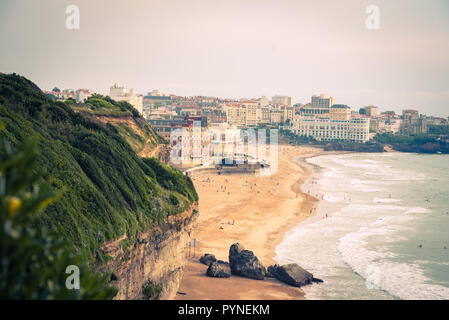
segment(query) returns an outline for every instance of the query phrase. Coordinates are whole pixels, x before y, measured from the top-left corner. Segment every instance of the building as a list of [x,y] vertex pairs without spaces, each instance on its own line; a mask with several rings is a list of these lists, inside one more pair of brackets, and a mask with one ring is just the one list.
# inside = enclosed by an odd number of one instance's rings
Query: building
[[238,103],[227,103],[229,104],[225,104],[224,108],[226,113],[227,119],[229,125],[234,126],[241,127],[246,125],[246,109],[242,104]]
[[283,112],[280,110],[271,110],[270,113],[270,123],[273,124],[278,124],[282,122]]
[[369,117],[358,115],[360,116],[351,116],[349,119],[345,120],[326,118],[322,118],[314,116],[300,116],[295,118],[292,124],[291,130],[295,132],[297,135],[311,137],[319,141],[347,141],[363,143],[369,140],[369,127],[370,129]]
[[270,102],[269,99],[264,96],[263,96],[255,101],[259,102],[258,103],[259,107],[264,107],[268,106]]
[[238,159],[237,152],[237,146],[241,141],[241,130],[234,126],[230,126],[224,123],[222,124],[217,124],[213,126],[209,129],[211,136],[211,142],[210,149],[203,153],[206,154],[210,154],[210,163],[220,163],[221,165],[223,159]]
[[305,115],[314,115],[318,117],[322,117],[325,118],[330,117],[330,107],[335,104],[335,100],[333,97],[329,97],[326,95],[322,94],[319,96],[313,95],[311,99],[311,103],[303,106],[299,110],[300,114]]
[[402,115],[402,120],[400,128],[400,134],[411,135],[422,134],[427,133],[427,120],[425,115],[419,115],[418,111],[409,109],[407,110],[403,110]]
[[147,94],[149,95],[147,96],[163,96],[165,95],[161,94],[159,90],[153,90]]
[[76,102],[79,103],[84,103],[84,101],[88,99],[88,98],[94,94],[94,93],[92,90],[88,89],[77,89],[75,93]]
[[280,121],[281,123],[285,123],[293,120],[294,112],[294,108],[292,107],[286,106],[282,106],[278,109],[281,113],[281,117]]
[[329,110],[329,118],[332,120],[350,120],[351,116],[351,110],[349,106],[341,104],[334,104]]
[[378,108],[379,107],[370,105],[360,109],[360,114],[365,115],[372,117],[375,117],[379,115]]
[[371,118],[372,123],[371,126],[372,131],[373,131],[377,133],[390,133],[395,134],[399,132],[402,120],[397,118],[389,117],[387,118],[380,117],[376,118]]
[[142,106],[143,112],[142,112],[145,117],[147,117],[155,110],[161,107],[163,107],[171,104],[172,102],[172,97],[168,96],[161,95],[157,90],[153,90],[153,91],[149,93],[145,96],[143,97]]
[[203,109],[202,111],[202,115],[207,117],[208,121],[208,123],[212,124],[213,123],[227,123],[227,118],[226,113],[224,110],[217,108],[213,108],[215,109]]
[[257,126],[261,117],[261,109],[258,108],[258,102],[251,100],[242,100],[238,103],[231,103],[225,104],[224,108],[226,113],[228,124],[232,126],[245,127]]
[[268,105],[266,106],[260,106],[259,109],[260,109],[258,122],[260,123],[258,124],[268,124],[271,122],[270,117],[270,113],[271,111],[269,106]]
[[311,101],[311,107],[320,108],[330,108],[334,103],[335,105],[335,99],[332,97],[328,97],[327,95],[323,94],[322,94],[318,96],[317,95],[313,95]]
[[47,96],[51,97],[56,100],[64,101],[70,99],[75,99],[75,93],[72,91],[68,90],[60,91],[60,90],[56,88],[52,91],[46,91]]
[[125,101],[131,104],[138,112],[142,114],[143,112],[143,97],[140,95],[136,95],[134,91],[134,89],[126,90],[125,87],[120,87],[116,84],[114,84],[114,85],[110,87],[110,91],[109,95],[113,100],[118,101]]
[[260,110],[258,107],[258,103],[255,101],[251,100],[247,100],[245,101],[241,101],[241,103],[246,110],[246,117],[245,126],[248,127],[254,127],[258,125],[258,120],[260,117]]
[[290,106],[292,105],[292,101],[291,97],[287,96],[276,95],[272,97],[272,103],[281,105],[286,106]]

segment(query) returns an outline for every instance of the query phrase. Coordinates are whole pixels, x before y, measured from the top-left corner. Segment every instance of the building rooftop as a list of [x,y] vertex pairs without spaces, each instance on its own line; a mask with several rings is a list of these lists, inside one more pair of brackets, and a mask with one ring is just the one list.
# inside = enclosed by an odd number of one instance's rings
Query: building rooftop
[[350,109],[350,107],[346,105],[342,104],[335,104],[330,107],[332,108],[337,108],[346,109]]

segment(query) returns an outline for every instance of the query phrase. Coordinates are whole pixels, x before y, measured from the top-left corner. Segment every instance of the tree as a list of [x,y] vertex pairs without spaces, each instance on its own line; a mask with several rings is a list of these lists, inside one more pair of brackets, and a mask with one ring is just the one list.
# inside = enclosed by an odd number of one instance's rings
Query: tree
[[[0,299],[110,299],[116,294],[117,289],[106,284],[109,275],[101,276],[91,272],[65,240],[57,239],[55,235],[50,235],[46,229],[35,224],[37,215],[49,204],[57,199],[58,194],[54,192],[45,184],[38,185],[42,175],[36,170],[36,143],[31,141],[22,143],[15,150],[5,139],[0,149],[0,241],[1,245],[0,282]],[[66,284],[70,275],[65,272],[71,268],[79,271],[79,288],[72,289]]]

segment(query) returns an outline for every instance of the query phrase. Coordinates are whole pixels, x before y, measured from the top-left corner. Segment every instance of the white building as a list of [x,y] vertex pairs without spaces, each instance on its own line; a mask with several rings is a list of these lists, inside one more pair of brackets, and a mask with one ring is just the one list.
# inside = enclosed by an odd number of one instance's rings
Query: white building
[[141,114],[143,113],[143,97],[140,95],[136,95],[134,91],[134,89],[126,90],[125,87],[120,87],[116,84],[114,84],[114,85],[110,87],[110,93],[109,95],[113,100],[118,101],[125,101],[129,103]]
[[88,89],[77,89],[75,93],[76,102],[78,103],[82,103],[86,100],[95,93],[92,90]]
[[334,140],[357,142],[365,142],[369,140],[370,121],[369,117],[357,116],[353,116],[346,120],[326,118],[321,118],[313,116],[299,116],[294,119],[292,126],[292,130],[298,135],[312,137],[319,141],[336,141]]

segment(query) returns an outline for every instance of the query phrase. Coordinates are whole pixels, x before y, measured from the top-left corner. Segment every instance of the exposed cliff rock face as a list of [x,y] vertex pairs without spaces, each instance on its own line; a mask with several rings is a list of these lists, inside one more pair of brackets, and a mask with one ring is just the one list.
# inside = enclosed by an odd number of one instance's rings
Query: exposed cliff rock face
[[190,239],[190,234],[195,224],[198,214],[198,207],[195,203],[191,208],[182,213],[168,217],[167,221],[160,227],[156,227],[138,236],[136,242],[127,249],[123,250],[120,243],[125,237],[104,244],[102,250],[112,258],[108,263],[100,268],[100,272],[113,271],[112,283],[118,287],[119,291],[114,299],[146,299],[144,294],[143,287],[149,281],[162,287],[158,299],[174,299],[181,280],[186,262],[186,253]]
[[138,154],[142,157],[154,157],[158,159],[161,162],[168,164],[170,160],[170,155],[171,147],[167,144],[158,144],[155,148],[150,144],[146,144],[143,148]]

